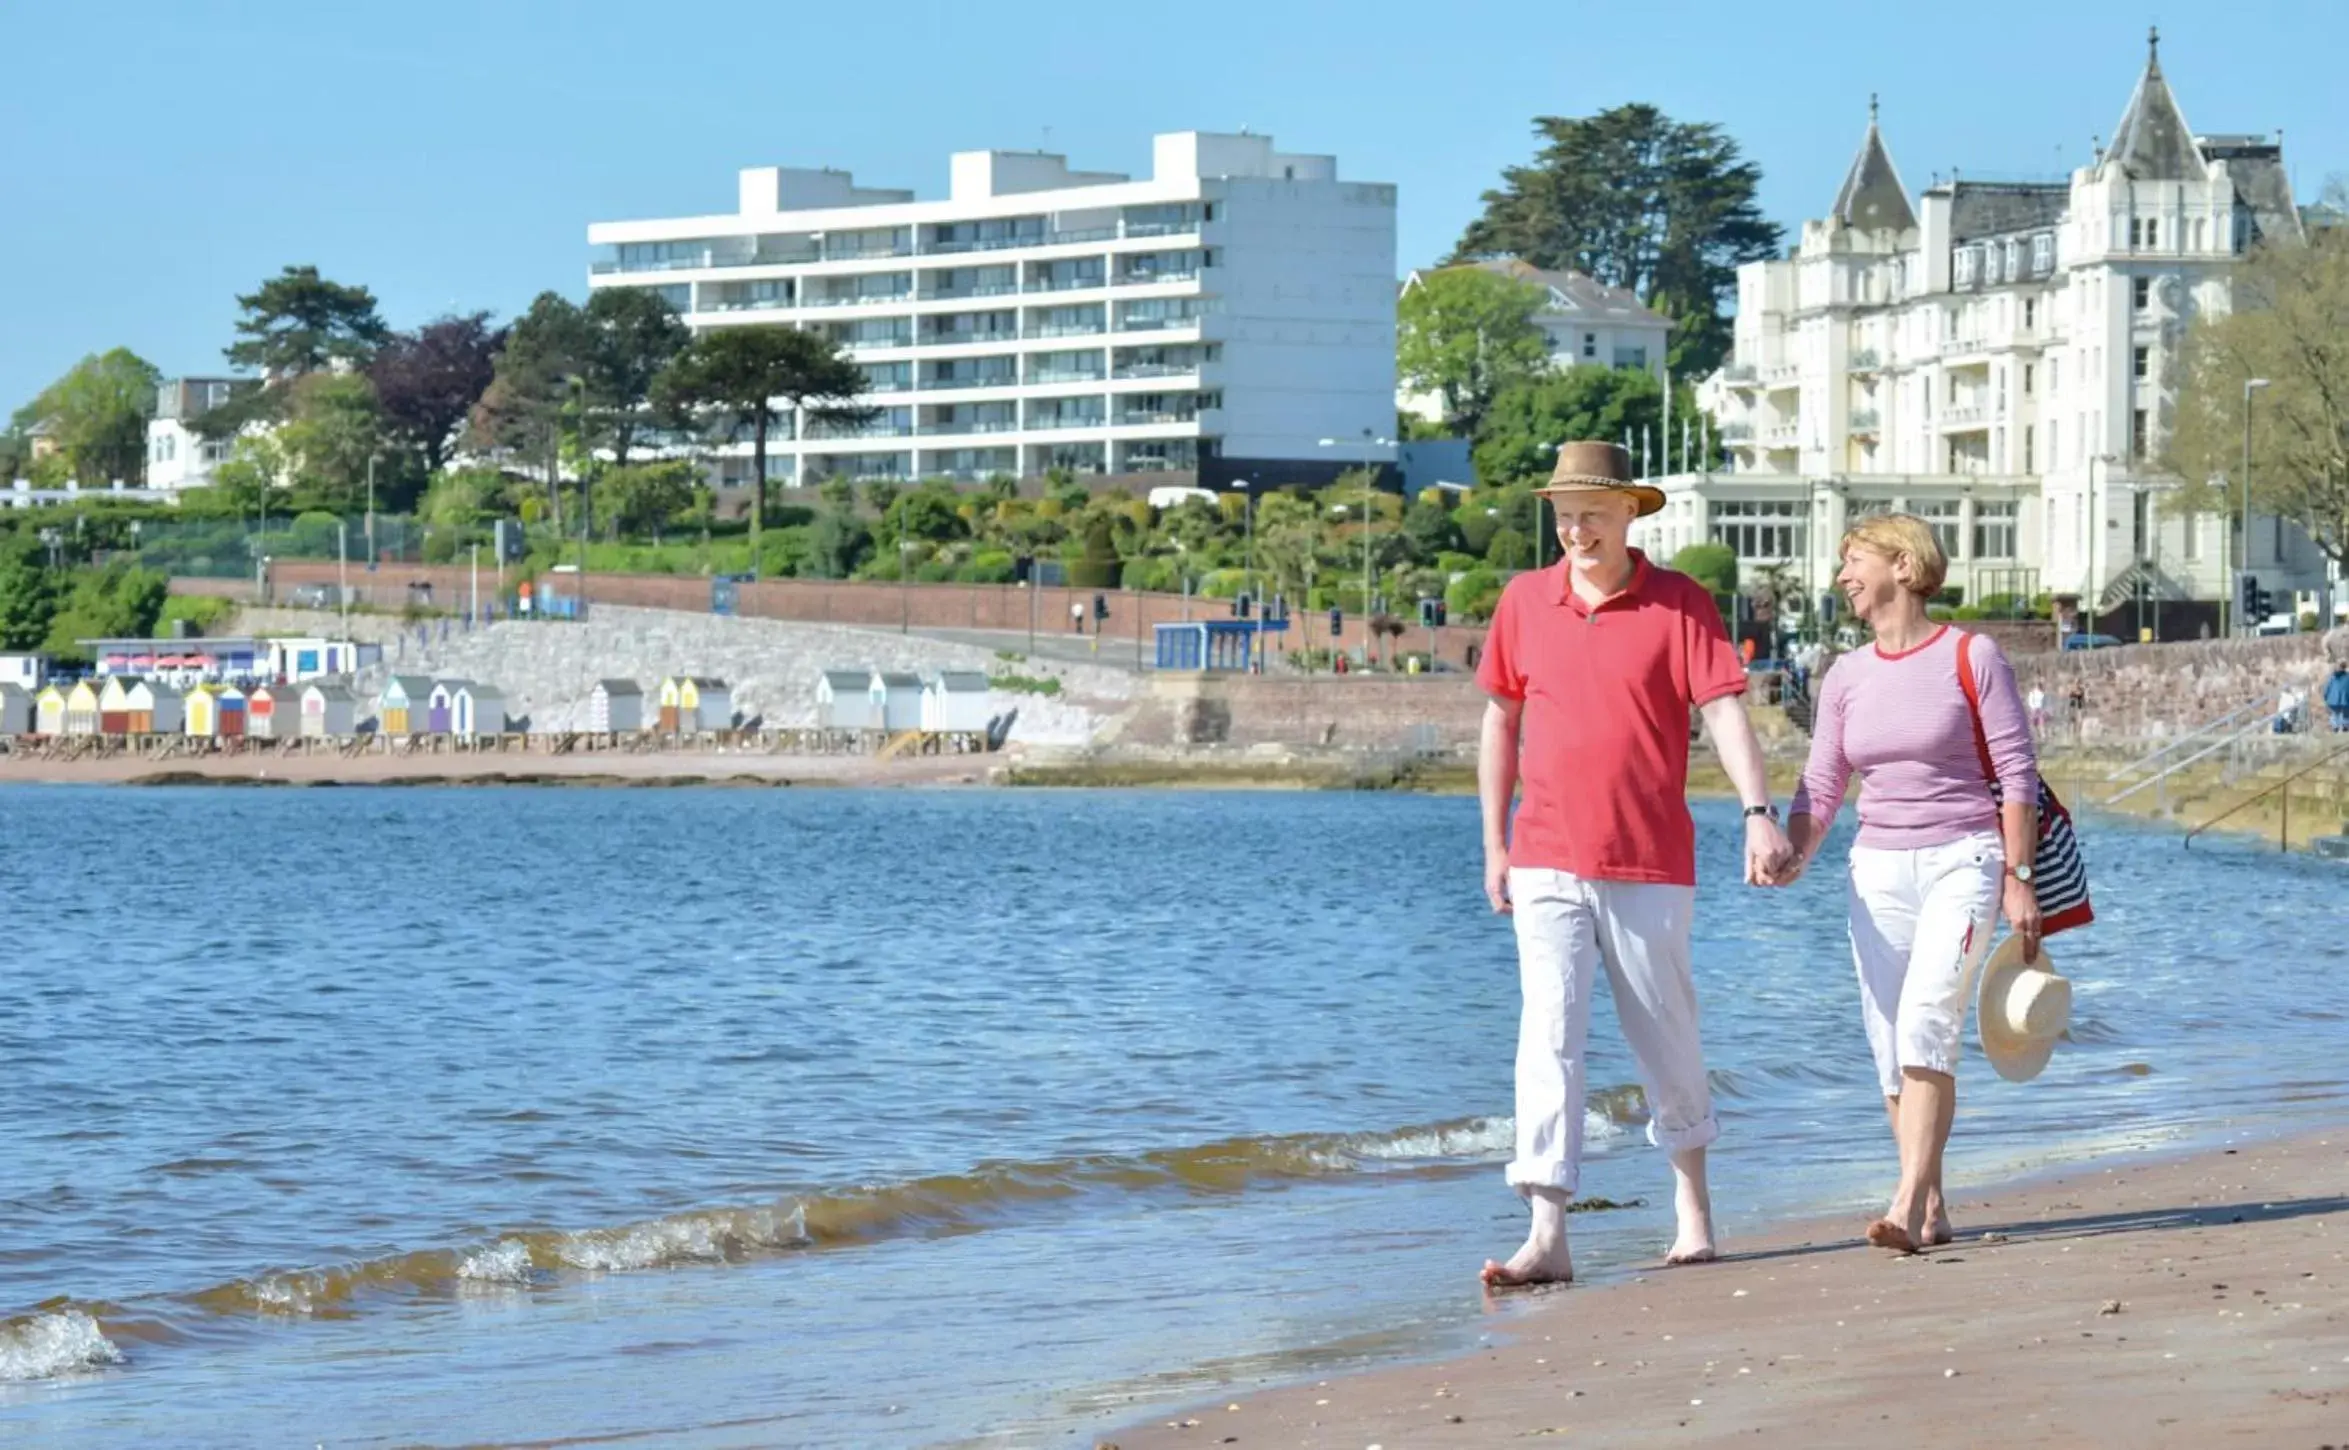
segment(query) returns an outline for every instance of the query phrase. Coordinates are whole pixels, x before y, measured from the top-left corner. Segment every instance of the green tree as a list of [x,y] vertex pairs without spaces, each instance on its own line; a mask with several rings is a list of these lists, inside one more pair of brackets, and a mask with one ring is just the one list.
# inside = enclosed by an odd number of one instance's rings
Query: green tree
[[1446,421],[1461,434],[1473,436],[1486,410],[1500,391],[1533,378],[1548,369],[1547,341],[1533,318],[1546,299],[1541,287],[1473,267],[1453,267],[1424,273],[1403,292],[1398,304],[1397,371],[1405,388],[1439,395]]
[[1680,322],[1671,354],[1675,370],[1695,377],[1711,371],[1728,354],[1736,266],[1778,254],[1783,229],[1764,218],[1757,199],[1761,172],[1717,124],[1676,122],[1651,104],[1626,104],[1585,118],[1542,117],[1533,122],[1541,147],[1531,164],[1504,169],[1501,186],[1484,194],[1484,212],[1465,231],[1454,253],[1459,260],[1513,255],[1542,268],[1573,269],[1628,291]]
[[[2259,512],[2291,520],[2337,565],[2349,564],[2349,347],[2349,233],[2338,227],[2311,227],[2305,241],[2274,242],[2258,248],[2235,274],[2235,306],[2225,315],[2202,314],[2190,331],[2180,364],[2178,412],[2164,462],[2183,477],[2182,507],[2229,516],[2239,509],[2247,379],[2267,379],[2254,404],[2250,437],[2252,499]],[[2339,182],[2327,194],[2340,196]]]
[[1423,563],[1433,562],[1442,553],[1462,551],[1464,544],[1461,528],[1445,505],[1443,492],[1431,489],[1423,493],[1404,515],[1403,534],[1413,561]]
[[608,469],[597,479],[594,490],[599,514],[630,535],[641,536],[657,532],[694,503],[696,469],[689,461],[675,459]]
[[214,486],[239,512],[266,512],[274,500],[274,495],[290,486],[294,467],[285,447],[274,433],[255,433],[239,437],[231,447],[230,455],[214,471]]
[[444,317],[411,332],[394,333],[375,356],[367,374],[375,388],[387,436],[419,455],[427,475],[441,472],[453,437],[494,379],[496,359],[507,334],[490,326],[488,312]]
[[239,367],[259,371],[272,381],[324,371],[336,363],[363,368],[391,334],[377,312],[376,300],[366,287],[341,285],[323,278],[315,266],[287,266],[281,274],[264,282],[256,292],[236,298],[242,315],[233,324],[241,339],[225,350],[228,361]]
[[886,519],[891,515],[897,500],[904,491],[901,484],[891,478],[877,477],[863,481],[859,489],[870,512],[878,519]]
[[828,508],[819,513],[808,533],[806,564],[816,578],[848,579],[871,556],[873,549],[871,534],[861,521],[843,509]]
[[1561,441],[1580,439],[1617,440],[1661,424],[1663,393],[1659,382],[1645,370],[1577,367],[1512,387],[1495,399],[1473,447],[1475,474],[1489,483],[1528,483],[1547,478],[1552,468],[1554,446]]
[[58,605],[54,578],[45,565],[44,550],[35,537],[24,531],[0,540],[0,649],[23,652],[40,648],[46,640]]
[[766,472],[767,443],[775,421],[793,409],[804,410],[811,420],[850,426],[870,420],[876,411],[853,403],[866,387],[866,375],[830,338],[818,333],[774,326],[715,329],[699,336],[660,373],[654,394],[671,412],[718,422],[732,436],[748,430],[753,444],[753,529],[763,521],[768,483]]
[[855,498],[855,486],[852,480],[840,475],[831,475],[822,479],[818,485],[818,496],[829,508],[846,513],[852,510]]
[[1697,581],[1709,592],[1717,596],[1733,595],[1739,591],[1739,569],[1736,551],[1726,544],[1708,542],[1688,545],[1676,553],[1670,562],[1670,568]]
[[136,567],[118,559],[101,568],[77,570],[70,587],[52,619],[44,648],[51,654],[74,658],[85,657],[79,642],[84,639],[144,637],[150,635],[168,594],[168,577],[160,572]]
[[[84,358],[13,417],[11,431],[20,437],[35,424],[46,424],[70,474],[86,487],[101,488],[118,479],[135,485],[144,481],[147,421],[153,414],[160,375],[153,366],[126,349],[120,348]],[[19,466],[30,466],[29,441]]]
[[583,312],[590,340],[584,375],[592,435],[611,449],[617,466],[627,466],[638,436],[651,421],[646,411],[659,376],[692,342],[691,331],[661,294],[645,288],[613,287],[594,290]]
[[323,373],[305,377],[278,388],[284,419],[276,438],[291,463],[296,487],[346,513],[359,507],[365,492],[368,462],[383,446],[382,420],[374,388],[365,375],[356,373]]

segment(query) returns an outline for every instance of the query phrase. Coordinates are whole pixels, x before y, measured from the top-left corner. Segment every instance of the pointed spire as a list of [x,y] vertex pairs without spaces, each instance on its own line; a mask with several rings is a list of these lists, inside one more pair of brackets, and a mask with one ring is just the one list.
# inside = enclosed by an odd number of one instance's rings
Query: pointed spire
[[1882,140],[1878,124],[1878,97],[1870,94],[1868,130],[1829,214],[1841,226],[1863,231],[1913,229],[1917,224],[1908,198]]
[[2158,63],[2159,30],[2151,29],[2148,35],[2148,59],[2143,73],[2101,159],[2118,167],[2134,180],[2202,180],[2206,174],[2205,163]]

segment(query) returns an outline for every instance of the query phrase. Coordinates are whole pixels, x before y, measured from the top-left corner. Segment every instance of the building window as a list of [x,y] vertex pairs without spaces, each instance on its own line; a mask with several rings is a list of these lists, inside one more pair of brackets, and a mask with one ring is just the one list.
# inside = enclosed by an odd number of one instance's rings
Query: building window
[[2145,346],[2137,346],[2132,348],[2132,377],[2140,382],[2149,378],[2150,348]]
[[1587,359],[1595,359],[1598,355],[1598,338],[1595,332],[1585,332],[1582,336],[1582,342],[1581,355]]
[[1613,351],[1613,366],[1617,368],[1627,368],[1643,370],[1647,367],[1647,349],[1643,347],[1629,347],[1617,346]]
[[1972,247],[1958,249],[1954,259],[1954,269],[1955,283],[1960,286],[1971,285],[1975,279],[1977,263],[1977,253]]
[[2189,515],[2183,520],[2184,555],[2188,561],[2198,561],[2202,556],[2202,543],[2203,519],[2197,515]]
[[1911,512],[1930,526],[1937,542],[1947,557],[1955,559],[1960,557],[1959,548],[1961,542],[1962,506],[1958,501],[1927,501],[1911,500]]
[[1976,504],[1973,532],[1973,558],[1980,560],[2008,560],[2016,557],[2016,537],[2019,504],[2011,501]]
[[2022,439],[2023,445],[2022,470],[2026,475],[2035,472],[2035,449],[2036,425],[2028,425],[2023,430]]
[[2143,244],[2143,224],[2140,219],[2132,217],[2129,222],[2128,238],[2130,248],[2134,250]]
[[1764,562],[1782,562],[1801,557],[1807,532],[1802,504],[1792,501],[1742,501],[1717,503],[1711,509],[1712,542],[1729,545],[1741,560]]
[[2023,302],[2022,327],[2025,332],[2035,331],[2036,326],[2036,298],[2026,298]]
[[2052,270],[2054,262],[2054,237],[2052,233],[2042,233],[2033,238],[2033,266],[2035,271],[2044,272]]
[[2158,220],[2149,218],[2145,223],[2145,244],[2148,249],[2158,249]]
[[2021,381],[2021,392],[2023,397],[2028,398],[2034,396],[2035,365],[2026,363],[2022,366]]
[[2133,309],[2139,312],[2146,311],[2150,305],[2150,293],[2151,279],[2144,276],[2131,279]]
[[2130,453],[2132,461],[2143,461],[2147,457],[2149,440],[2149,411],[2140,407],[2132,412]]
[[2051,398],[2060,392],[2060,358],[2049,358],[2050,376],[2050,392]]
[[232,445],[228,440],[201,443],[199,450],[199,462],[208,465],[215,465],[226,461],[230,456]]

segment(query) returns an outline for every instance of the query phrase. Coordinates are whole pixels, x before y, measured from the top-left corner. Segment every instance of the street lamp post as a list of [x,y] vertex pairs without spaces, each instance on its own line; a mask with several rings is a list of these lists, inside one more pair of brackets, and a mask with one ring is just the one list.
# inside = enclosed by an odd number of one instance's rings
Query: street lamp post
[[[2231,608],[2241,601],[2243,593],[2242,580],[2249,575],[2251,512],[2250,499],[2252,408],[2254,391],[2270,386],[2267,378],[2249,378],[2243,384],[2242,467],[2240,537],[2240,556]],[[2247,633],[2256,628],[2258,622],[2246,618],[2237,621],[2237,628]]]
[[901,634],[910,634],[910,599],[907,580],[909,552],[909,543],[905,534],[905,503],[908,495],[900,493],[897,500],[897,522],[901,608]]
[[367,551],[367,569],[371,571],[375,568],[378,552],[376,544],[375,513],[375,479],[377,455],[371,453],[368,458],[366,480],[367,498],[363,532]]
[[[1372,546],[1373,509],[1372,502],[1375,489],[1375,472],[1376,452],[1377,448],[1393,446],[1394,440],[1375,436],[1372,428],[1364,427],[1361,438],[1362,458],[1365,475],[1365,494],[1362,512],[1364,547],[1364,595],[1360,605],[1365,633],[1364,656],[1365,668],[1371,663],[1367,632],[1372,609],[1373,569]],[[1324,438],[1318,441],[1321,447],[1338,447],[1341,441],[1335,438]]]

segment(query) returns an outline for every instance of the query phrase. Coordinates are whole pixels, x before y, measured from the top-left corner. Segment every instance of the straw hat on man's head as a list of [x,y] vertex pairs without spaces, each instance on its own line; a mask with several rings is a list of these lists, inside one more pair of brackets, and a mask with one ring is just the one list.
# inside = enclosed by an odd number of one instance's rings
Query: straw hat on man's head
[[1645,516],[1663,509],[1666,499],[1660,489],[1635,481],[1629,452],[1617,443],[1598,441],[1573,441],[1559,446],[1552,480],[1534,492],[1555,499],[1596,492],[1615,492],[1630,496],[1638,503],[1638,515]]
[[2009,934],[1983,967],[1977,1012],[1978,1031],[1983,1052],[1999,1075],[2011,1081],[2029,1081],[2042,1071],[2069,1025],[2072,991],[2070,982],[2055,973],[2042,941],[2037,962],[2025,963],[2022,937]]

